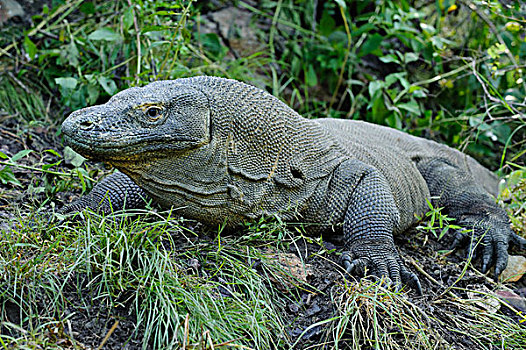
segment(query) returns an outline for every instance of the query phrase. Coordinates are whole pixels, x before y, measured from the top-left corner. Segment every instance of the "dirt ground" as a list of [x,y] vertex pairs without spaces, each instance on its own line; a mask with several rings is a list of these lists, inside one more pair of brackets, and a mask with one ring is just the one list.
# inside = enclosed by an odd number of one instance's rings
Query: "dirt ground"
[[[416,272],[422,284],[424,294],[421,298],[413,291],[409,291],[409,300],[442,322],[430,321],[445,340],[456,345],[458,349],[471,349],[475,346],[469,338],[449,330],[443,325],[450,321],[451,313],[458,312],[460,318],[462,311],[436,302],[446,287],[452,285],[461,273],[462,255],[455,253],[445,256],[436,252],[444,249],[451,243],[447,238],[439,242],[431,236],[427,237],[422,233],[416,231],[394,238],[402,256],[412,271]],[[102,339],[114,325],[118,323],[105,348],[110,349],[139,349],[141,345],[138,336],[133,336],[135,329],[135,319],[125,306],[119,309],[109,309],[102,304],[93,302],[85,306],[85,301],[90,299],[88,295],[79,296],[76,281],[80,280],[81,284],[89,282],[83,280],[83,276],[74,276],[66,288],[65,297],[69,302],[73,316],[68,320],[66,329],[55,330],[57,339],[70,339],[68,335],[85,346],[96,347],[101,343]],[[305,244],[290,249],[292,253],[301,254],[312,267],[312,272],[308,277],[307,282],[316,292],[299,291],[300,297],[299,302],[289,304],[283,312],[284,319],[288,322],[287,331],[291,339],[296,339],[307,329],[317,322],[327,319],[335,315],[335,306],[331,296],[334,292],[342,289],[345,284],[343,276],[336,267],[337,261],[318,258],[310,254],[319,250],[317,245]],[[56,135],[56,130],[44,127],[24,128],[11,116],[0,116],[0,150],[9,157],[24,149],[30,149],[36,151],[18,162],[27,165],[34,164],[41,160],[42,151],[49,149],[62,150],[63,147]],[[37,172],[20,168],[12,168],[16,177],[23,186],[0,185],[0,221],[5,223],[16,214],[12,208],[20,207],[23,215],[28,215],[30,207],[38,207],[44,200],[46,196],[42,193],[31,194],[27,189],[37,187],[42,181],[43,175]],[[496,286],[486,277],[469,269],[463,278],[457,283],[458,287],[478,289],[484,286],[493,291]],[[323,325],[308,329],[296,348],[302,348],[323,342],[325,334]],[[515,293],[524,297],[526,293],[524,279],[509,286]],[[515,312],[504,307],[499,311],[507,314],[518,323],[526,325]],[[52,199],[58,209],[65,200],[70,200],[69,195],[59,194]],[[8,314],[11,322],[19,322],[16,307],[12,306],[12,310]],[[338,242],[330,242],[326,243],[328,249],[342,249]],[[436,281],[433,281],[416,269],[412,261],[418,261],[417,265]],[[463,298],[468,298],[465,292],[453,291]],[[54,161],[53,156],[47,155],[46,163]],[[45,204],[46,210],[52,210],[50,201]],[[42,307],[45,307],[45,298],[42,298]]]

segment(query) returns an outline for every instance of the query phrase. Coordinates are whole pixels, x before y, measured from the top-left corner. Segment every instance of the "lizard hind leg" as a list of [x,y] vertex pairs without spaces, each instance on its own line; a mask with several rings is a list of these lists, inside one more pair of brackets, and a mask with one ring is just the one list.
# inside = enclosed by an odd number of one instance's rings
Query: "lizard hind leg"
[[495,200],[484,188],[482,184],[477,183],[471,174],[460,166],[444,159],[436,158],[428,160],[421,160],[416,163],[417,167],[426,181],[432,197],[432,204],[437,207],[444,207],[448,215],[458,220],[458,224],[466,229],[472,229],[472,239],[465,233],[457,232],[454,242],[455,245],[467,242],[481,242],[476,248],[482,260],[482,272],[486,273],[491,267],[495,265],[495,280],[507,266],[509,245],[516,245],[521,249],[526,248],[526,239],[518,236],[511,230],[507,213],[499,207]]

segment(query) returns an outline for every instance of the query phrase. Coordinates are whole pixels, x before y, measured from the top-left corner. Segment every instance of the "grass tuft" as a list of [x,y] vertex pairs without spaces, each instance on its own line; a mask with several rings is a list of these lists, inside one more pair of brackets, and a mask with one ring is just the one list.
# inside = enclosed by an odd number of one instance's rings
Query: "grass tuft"
[[[216,242],[203,242],[169,215],[164,220],[158,217],[134,218],[125,213],[112,218],[87,213],[83,222],[76,224],[68,223],[55,227],[51,234],[42,227],[40,233],[25,235],[15,229],[1,231],[1,267],[6,273],[1,280],[1,312],[9,321],[3,324],[2,340],[8,343],[28,342],[28,337],[36,342],[48,322],[54,322],[64,329],[73,307],[78,309],[74,313],[89,314],[95,306],[110,319],[119,319],[112,310],[125,308],[135,321],[135,331],[128,336],[130,340],[137,339],[146,347],[160,348],[205,347],[213,343],[215,347],[228,346],[246,346],[260,348],[274,348],[289,341],[284,331],[284,324],[278,311],[282,306],[283,300],[265,275],[250,267],[249,262],[265,258],[253,245],[241,245],[238,239],[222,238],[221,249]],[[67,333],[66,338],[72,340],[72,335]],[[31,330],[37,330],[33,338]]]

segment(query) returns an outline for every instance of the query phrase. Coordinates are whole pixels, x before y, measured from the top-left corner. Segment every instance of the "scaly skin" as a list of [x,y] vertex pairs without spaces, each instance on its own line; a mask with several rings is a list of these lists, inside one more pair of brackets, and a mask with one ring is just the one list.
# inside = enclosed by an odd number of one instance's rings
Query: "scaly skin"
[[226,224],[231,227],[264,215],[278,215],[283,219],[312,223],[311,231],[343,234],[347,249],[343,262],[348,271],[367,269],[377,277],[387,277],[396,284],[407,283],[420,291],[418,278],[405,267],[394,245],[393,233],[400,234],[416,223],[416,215],[425,214],[428,200],[443,207],[463,224],[473,227],[476,235],[484,235],[483,262],[484,271],[496,263],[496,276],[506,267],[508,245],[513,242],[524,249],[526,241],[512,233],[505,212],[497,206],[491,194],[495,194],[498,178],[470,157],[446,146],[392,129],[363,122],[327,119],[311,120],[303,118],[275,97],[257,88],[232,80],[210,77],[195,77],[154,83],[141,88],[133,88],[120,92],[105,104],[76,111],[67,118],[62,127],[66,140],[77,152],[89,158],[108,162],[121,171],[94,188],[90,195],[63,209],[66,213],[87,208],[107,212],[125,207],[140,206],[146,196],[163,206],[179,208],[181,214],[210,225]]

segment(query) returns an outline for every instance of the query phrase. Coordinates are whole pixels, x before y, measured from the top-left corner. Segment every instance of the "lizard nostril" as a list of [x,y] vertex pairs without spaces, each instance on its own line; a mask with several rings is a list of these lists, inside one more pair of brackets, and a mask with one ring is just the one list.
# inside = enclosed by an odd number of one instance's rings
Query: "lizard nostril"
[[84,130],[88,130],[92,128],[94,125],[93,121],[85,120],[79,123],[80,128]]

